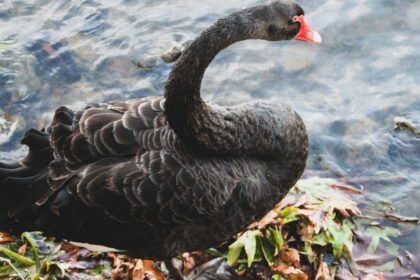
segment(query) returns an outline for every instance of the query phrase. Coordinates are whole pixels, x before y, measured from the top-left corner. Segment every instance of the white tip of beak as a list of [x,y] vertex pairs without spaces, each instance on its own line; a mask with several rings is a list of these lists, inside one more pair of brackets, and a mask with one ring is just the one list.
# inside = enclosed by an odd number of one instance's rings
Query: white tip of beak
[[318,44],[322,43],[323,40],[321,36],[318,32],[314,31],[313,32],[313,39],[315,43],[320,43]]

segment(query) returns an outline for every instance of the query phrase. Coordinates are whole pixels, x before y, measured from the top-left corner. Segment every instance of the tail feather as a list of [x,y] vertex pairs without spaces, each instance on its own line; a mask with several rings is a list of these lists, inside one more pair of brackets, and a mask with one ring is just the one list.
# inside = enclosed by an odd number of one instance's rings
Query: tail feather
[[19,163],[20,162],[16,162],[6,163],[0,162],[0,169],[10,169],[17,168],[21,166]]
[[35,170],[41,170],[47,167],[50,162],[54,159],[53,151],[50,145],[49,138],[48,134],[44,133],[44,132],[33,129],[27,131],[25,135],[21,141],[21,144],[29,146],[29,151],[27,156],[20,162],[23,166],[28,166]]
[[39,197],[43,195],[48,187],[47,180],[48,173],[45,169],[45,171],[40,172],[33,176],[21,178],[17,177],[10,177],[6,179],[4,183],[5,187],[2,191],[3,196],[9,198],[5,205],[8,210],[8,217],[15,217],[24,210],[29,207],[35,205]]
[[53,151],[49,143],[48,134],[32,129],[26,133],[21,142],[29,147],[29,151],[26,157],[19,162],[11,163],[0,163],[0,230],[15,231],[27,230],[33,228],[32,224],[36,215],[37,207],[34,207],[35,203],[49,188],[47,180],[48,174],[48,166],[53,157]]

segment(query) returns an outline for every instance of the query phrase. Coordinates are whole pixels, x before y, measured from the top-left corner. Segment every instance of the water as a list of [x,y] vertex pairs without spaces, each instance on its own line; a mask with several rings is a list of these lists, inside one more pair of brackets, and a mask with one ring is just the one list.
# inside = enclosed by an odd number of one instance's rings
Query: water
[[[366,193],[362,199],[369,203],[391,202],[401,215],[420,216],[419,192],[420,172],[420,139],[410,132],[394,130],[394,117],[401,116],[408,118],[420,129],[420,51],[420,0],[393,1],[381,0],[302,0],[309,23],[322,34],[325,42],[320,46],[297,42],[275,42],[249,41],[236,44],[220,54],[206,73],[202,87],[204,99],[215,103],[226,104],[261,100],[288,103],[298,111],[307,125],[310,135],[310,158],[305,176],[318,175],[351,179],[359,186],[364,186]],[[198,2],[194,0],[93,1],[41,0],[0,0],[0,40],[14,41],[14,45],[2,47],[0,58],[0,113],[6,117],[0,120],[0,158],[15,158],[23,153],[23,149],[10,153],[16,147],[23,132],[30,127],[41,128],[47,123],[53,109],[63,104],[77,109],[87,102],[121,100],[141,96],[162,94],[164,82],[171,66],[155,57],[177,43],[182,43],[193,38],[216,19],[232,11],[254,4],[255,0],[205,0]],[[401,226],[405,236],[396,241],[419,255],[419,227]],[[152,65],[151,69],[134,68],[133,62],[140,62]]]

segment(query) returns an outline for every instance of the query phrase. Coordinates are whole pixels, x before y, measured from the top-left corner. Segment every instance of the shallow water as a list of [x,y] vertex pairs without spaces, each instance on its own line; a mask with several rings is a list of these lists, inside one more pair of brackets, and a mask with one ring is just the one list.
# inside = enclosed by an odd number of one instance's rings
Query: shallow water
[[[351,1],[329,0],[302,0],[309,23],[323,35],[324,43],[318,46],[299,42],[275,42],[249,41],[236,44],[219,54],[206,73],[202,87],[203,98],[214,103],[225,104],[262,100],[288,103],[298,111],[307,125],[310,135],[310,158],[306,175],[318,175],[343,178],[353,178],[354,184],[365,187],[365,201],[391,202],[400,214],[420,217],[420,140],[410,131],[394,131],[394,118],[400,116],[408,118],[420,130],[420,16],[420,1],[355,0]],[[204,0],[199,2],[191,0],[96,1],[38,0],[0,0],[0,41],[12,41],[12,45],[0,47],[0,115],[6,116],[0,120],[0,158],[15,158],[25,151],[9,152],[17,147],[23,132],[30,127],[41,128],[47,123],[53,109],[63,104],[77,109],[87,102],[119,100],[148,95],[161,95],[164,83],[171,66],[156,57],[176,43],[182,43],[193,38],[216,19],[232,11],[254,4],[256,0]],[[402,225],[405,236],[396,241],[415,253],[420,254],[420,228]],[[133,61],[151,65],[150,69],[134,68]]]

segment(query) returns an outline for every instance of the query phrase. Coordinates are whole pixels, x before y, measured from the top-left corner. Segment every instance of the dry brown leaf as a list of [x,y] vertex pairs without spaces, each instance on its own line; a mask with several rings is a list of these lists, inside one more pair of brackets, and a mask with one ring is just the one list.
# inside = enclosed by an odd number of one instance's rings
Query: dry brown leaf
[[153,261],[149,260],[143,260],[144,272],[144,273],[148,280],[165,280],[165,277],[163,273],[153,265],[155,264]]
[[350,267],[348,262],[343,259],[341,259],[338,264],[337,270],[336,271],[334,277],[335,280],[360,280],[360,277],[355,277]]
[[197,267],[211,260],[213,257],[209,254],[203,251],[194,251],[196,252],[185,253],[182,255],[183,259],[182,272],[184,276],[186,276],[191,273],[192,270]]
[[379,272],[379,274],[377,276],[372,274],[369,274],[362,278],[362,280],[385,280],[383,276],[382,272]]
[[144,280],[144,269],[142,260],[138,259],[140,260],[137,260],[135,265],[133,269],[132,278],[134,280]]
[[253,228],[263,229],[270,225],[274,224],[278,224],[280,221],[279,216],[278,218],[278,213],[273,210],[272,210],[259,221],[252,224],[251,226],[255,226]]
[[349,198],[348,199],[342,200],[336,200],[332,199],[328,204],[330,205],[330,211],[335,210],[339,211],[343,216],[343,217],[347,218],[355,216],[359,216],[362,214],[360,209],[358,208],[357,203],[353,200]]
[[305,223],[307,222],[300,221],[298,225],[298,233],[302,241],[305,241],[312,240],[313,236],[314,236],[315,230],[314,226],[311,224]]
[[291,248],[288,248],[281,251],[280,250],[279,257],[281,261],[281,262],[289,266],[292,266],[296,268],[300,268],[300,258],[299,251],[295,249]]
[[196,265],[194,258],[189,253],[185,253],[182,255],[183,259],[182,272],[184,276],[186,276],[191,273],[191,272],[194,268]]
[[275,265],[271,268],[273,273],[276,274],[278,274],[285,275],[285,274],[288,270],[290,266],[283,263],[279,263],[281,264]]
[[419,222],[419,218],[417,217],[405,217],[400,215],[390,214],[385,214],[385,218],[386,218],[392,221],[399,222],[411,223],[418,224]]
[[276,211],[281,210],[289,206],[297,207],[298,208],[303,205],[307,203],[307,198],[306,198],[302,196],[292,194],[288,194],[287,196],[283,198],[280,203],[276,205],[276,207],[272,210]]
[[337,184],[332,184],[331,187],[339,190],[349,192],[355,194],[363,194],[363,191],[353,187],[349,185],[344,184],[339,182],[335,183]]
[[327,212],[323,210],[318,207],[314,207],[313,205],[305,205],[305,209],[301,209],[300,208],[299,213],[304,216],[311,222],[314,227],[314,231],[316,234],[320,232],[321,229],[325,229],[328,225],[328,221]]
[[332,279],[330,273],[328,266],[325,262],[321,262],[319,267],[318,270],[317,274],[315,278],[315,280],[328,280]]
[[311,222],[314,227],[315,233],[319,233],[321,229],[327,228],[328,224],[328,213],[335,211],[333,210],[340,212],[342,216],[347,218],[353,216],[357,216],[361,214],[360,210],[357,206],[356,202],[350,199],[342,199],[338,200],[332,200],[324,204],[329,207],[322,207],[318,204],[312,204],[307,202],[303,204],[299,210],[299,214],[305,217]]
[[288,276],[290,280],[308,280],[309,278],[307,274],[302,271],[298,269],[294,269]]
[[81,248],[73,245],[67,242],[62,241],[60,245],[61,249],[65,251],[66,252],[66,256],[68,260],[73,266],[77,264],[79,258],[79,254],[81,250]]
[[308,275],[301,270],[287,265],[285,264],[280,264],[280,265],[272,267],[272,270],[274,274],[280,274],[290,280],[308,280]]
[[107,256],[111,259],[113,260],[112,266],[115,267],[118,265],[118,255],[114,253],[107,253]]
[[25,243],[18,249],[18,253],[23,256],[26,254],[27,247],[27,243]]
[[[368,255],[364,254],[364,255],[360,257],[355,261],[357,265],[362,266],[370,267],[371,266],[378,266],[382,265],[391,260],[395,258],[394,257],[390,255],[386,254]],[[366,250],[364,246],[361,250],[365,251]]]
[[420,264],[420,256],[416,256],[410,253],[409,251],[405,250],[404,253],[406,258],[413,264]]
[[108,256],[112,257],[114,261],[114,268],[111,273],[111,279],[114,280],[128,280],[132,278],[132,272],[134,267],[133,260],[130,258],[126,256],[113,254],[114,253],[109,253]]
[[16,240],[15,237],[10,235],[6,233],[0,233],[0,244],[2,243],[6,243],[15,241]]
[[238,271],[235,273],[240,277],[242,277],[246,275],[247,274],[247,270],[245,269]]
[[111,280],[128,280],[130,279],[130,275],[128,270],[124,270],[123,268],[119,267],[116,269],[112,270],[111,275]]

